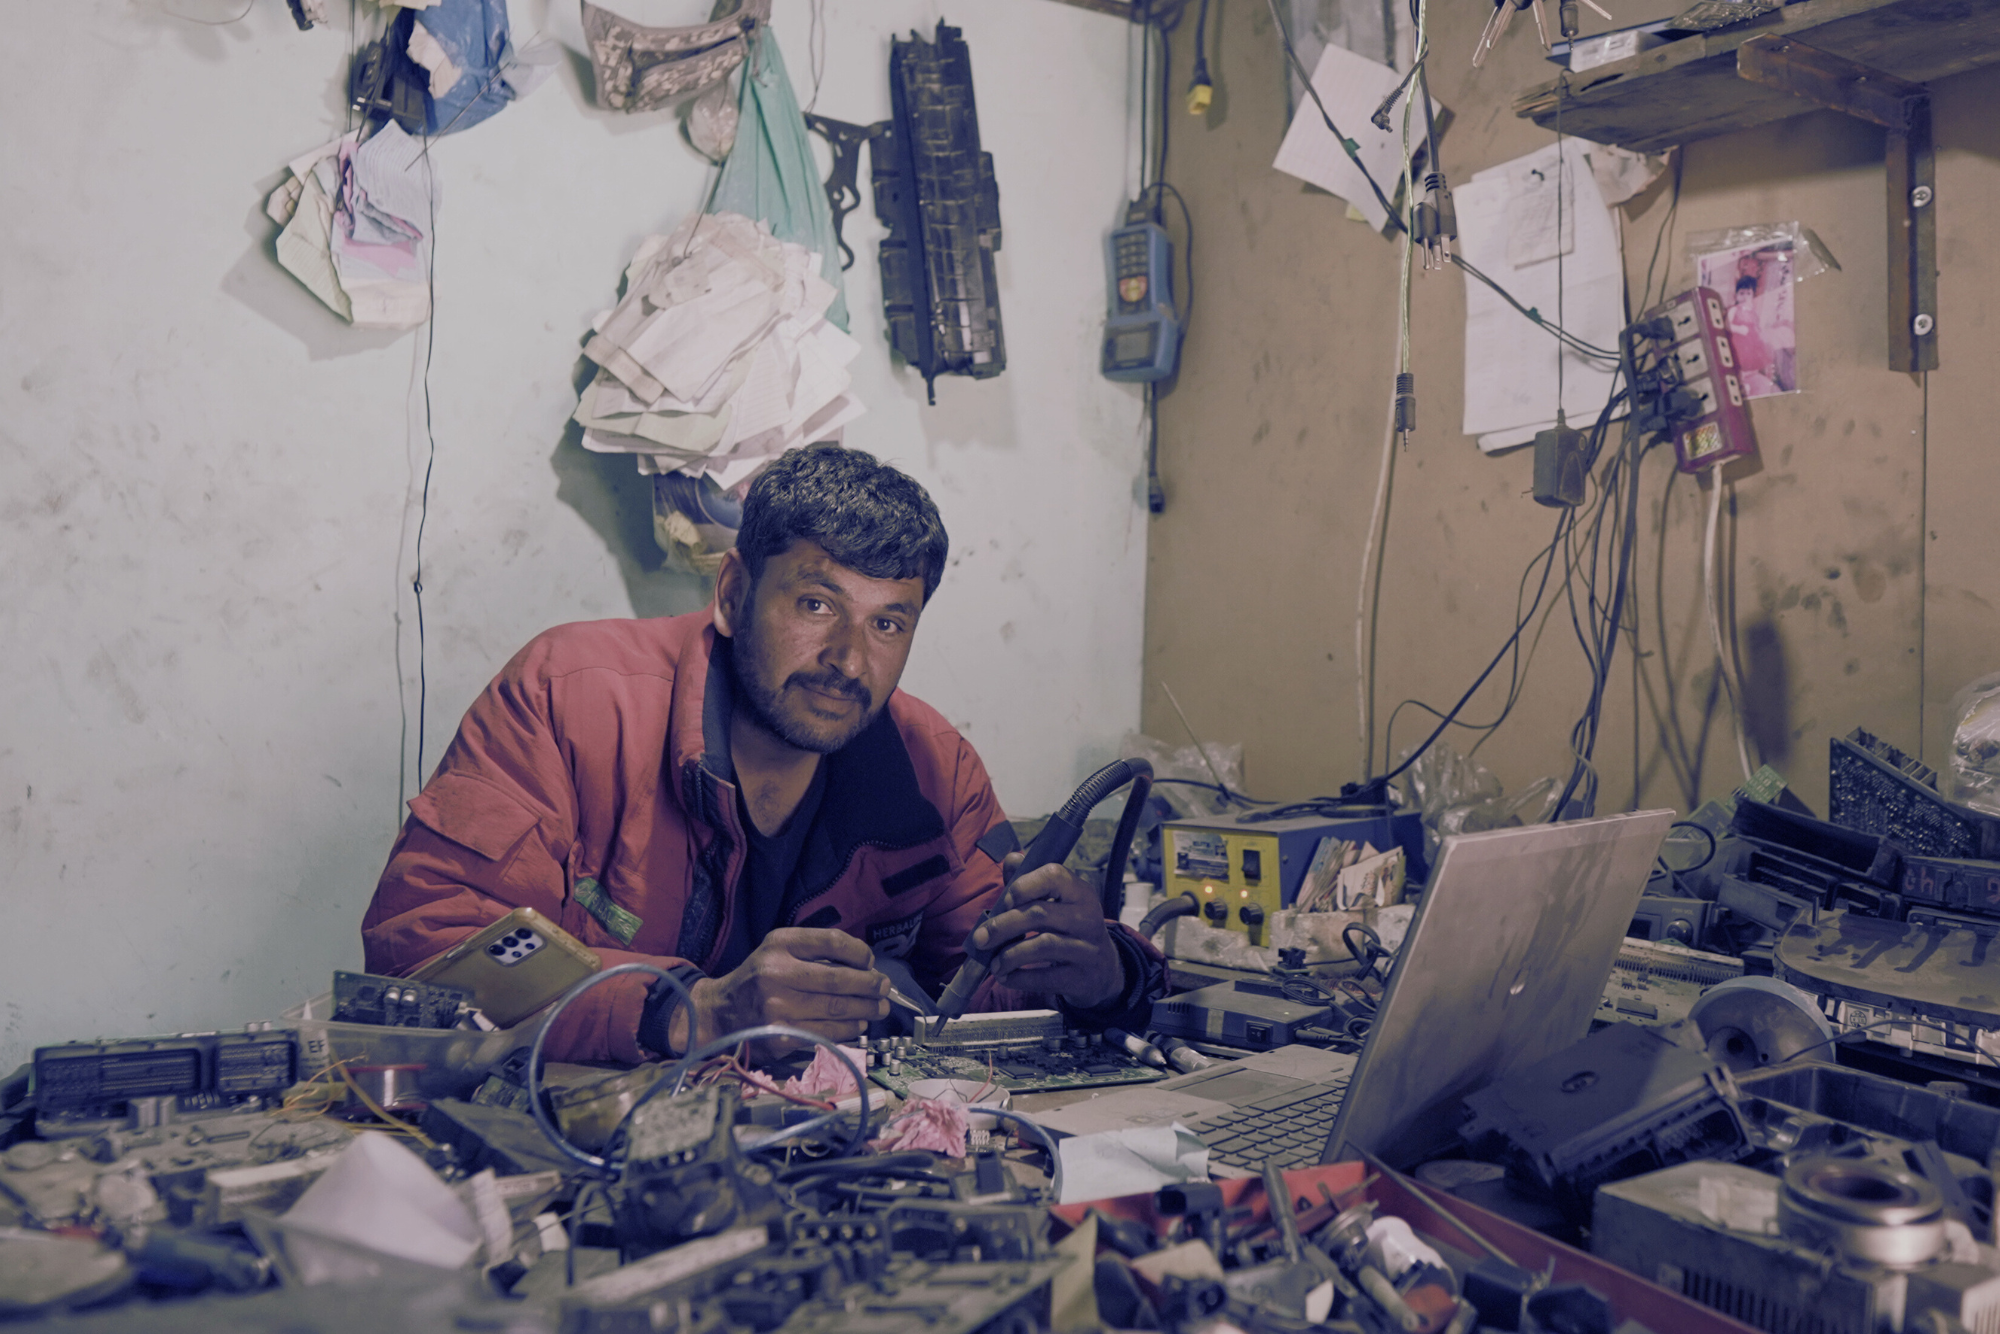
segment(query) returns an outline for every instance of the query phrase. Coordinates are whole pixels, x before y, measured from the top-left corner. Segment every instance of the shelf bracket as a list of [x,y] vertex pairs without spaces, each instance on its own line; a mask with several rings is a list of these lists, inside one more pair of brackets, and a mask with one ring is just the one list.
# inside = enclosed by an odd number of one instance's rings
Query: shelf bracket
[[1885,158],[1888,235],[1888,362],[1893,371],[1920,372],[1938,368],[1935,168],[1929,88],[1792,40],[1768,34],[1743,43],[1737,50],[1737,74],[1745,80],[1790,93],[1821,106],[1883,127],[1888,131]]

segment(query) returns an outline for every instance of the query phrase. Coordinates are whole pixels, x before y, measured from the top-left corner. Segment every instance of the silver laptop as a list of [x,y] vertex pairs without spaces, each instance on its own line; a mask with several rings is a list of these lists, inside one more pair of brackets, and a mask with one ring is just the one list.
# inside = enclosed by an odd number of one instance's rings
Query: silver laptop
[[1583,1038],[1674,812],[1660,810],[1554,825],[1540,825],[1448,837],[1390,977],[1375,1023],[1358,1058],[1296,1045],[1035,1114],[1038,1123],[1064,1134],[1081,1134],[1179,1121],[1209,1144],[1213,1176],[1249,1175],[1274,1158],[1283,1168],[1335,1161],[1360,1147],[1399,1167],[1450,1144],[1458,1124],[1460,1099],[1498,1077],[1563,1049]]

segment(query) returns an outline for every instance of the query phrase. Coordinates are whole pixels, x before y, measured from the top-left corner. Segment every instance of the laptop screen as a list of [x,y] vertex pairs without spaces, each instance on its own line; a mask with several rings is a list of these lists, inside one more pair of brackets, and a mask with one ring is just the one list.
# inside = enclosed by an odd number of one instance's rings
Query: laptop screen
[[1352,1144],[1399,1168],[1451,1145],[1461,1118],[1460,1100],[1492,1080],[1562,1050],[1583,1038],[1674,812],[1659,810],[1559,824],[1529,826],[1447,838],[1395,966],[1322,1160],[1337,1161]]

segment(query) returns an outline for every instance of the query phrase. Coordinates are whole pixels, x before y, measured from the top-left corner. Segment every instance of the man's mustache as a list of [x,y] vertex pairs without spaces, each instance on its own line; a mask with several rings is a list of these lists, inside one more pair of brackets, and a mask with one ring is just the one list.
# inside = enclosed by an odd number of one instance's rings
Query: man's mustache
[[872,697],[866,686],[857,680],[830,670],[819,674],[795,673],[788,679],[787,686],[798,686],[827,694],[844,696],[857,700],[865,707],[872,706]]

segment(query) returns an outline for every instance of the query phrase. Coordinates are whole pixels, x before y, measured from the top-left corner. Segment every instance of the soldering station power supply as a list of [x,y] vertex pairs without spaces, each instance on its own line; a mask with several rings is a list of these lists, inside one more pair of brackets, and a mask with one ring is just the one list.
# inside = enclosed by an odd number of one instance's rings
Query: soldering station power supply
[[1172,821],[1162,826],[1163,891],[1170,897],[1192,892],[1202,904],[1202,920],[1213,926],[1263,939],[1258,930],[1282,908],[1293,905],[1320,841],[1329,837],[1372,844],[1379,851],[1402,845],[1410,879],[1421,879],[1425,873],[1421,815],[1413,810],[1345,818],[1311,815],[1282,819],[1259,819],[1257,814]]
[[1270,1050],[1298,1041],[1298,1029],[1331,1024],[1330,1007],[1299,1002],[1287,997],[1280,986],[1260,980],[1236,980],[1172,995],[1153,1003],[1152,1028],[1161,1034],[1259,1051]]

